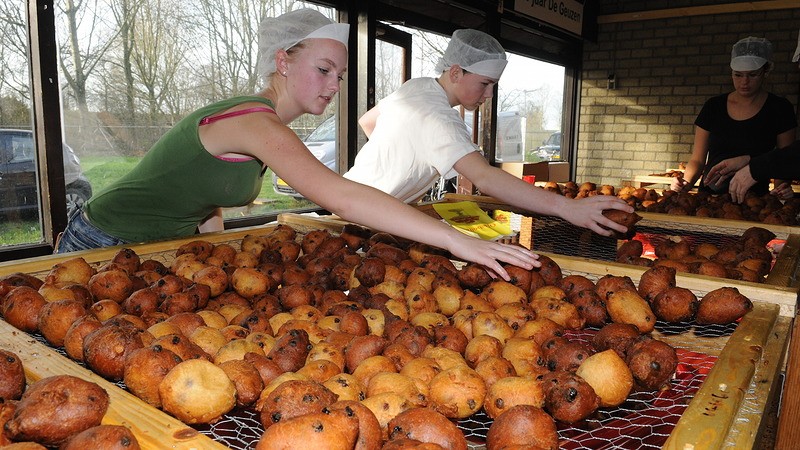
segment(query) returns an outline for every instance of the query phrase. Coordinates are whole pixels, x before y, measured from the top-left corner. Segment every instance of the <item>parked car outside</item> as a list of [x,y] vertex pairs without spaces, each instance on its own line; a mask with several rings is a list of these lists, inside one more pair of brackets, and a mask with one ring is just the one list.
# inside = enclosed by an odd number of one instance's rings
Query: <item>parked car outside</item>
[[[0,215],[7,216],[14,214],[31,215],[37,212],[39,208],[39,193],[36,170],[36,153],[32,131],[17,129],[0,129]],[[92,189],[89,181],[82,172],[79,160],[73,150],[65,142],[62,146],[63,151],[64,171],[68,214],[81,207],[92,195]]]
[[542,142],[542,145],[537,148],[536,155],[543,160],[561,160],[561,132],[558,131],[551,134],[547,139]]
[[[336,141],[336,116],[334,115],[324,121],[302,141],[313,155],[328,168],[335,171],[336,167],[337,144]],[[298,198],[303,198],[303,196],[295,190],[273,172],[272,177],[273,188],[276,193],[291,196]]]

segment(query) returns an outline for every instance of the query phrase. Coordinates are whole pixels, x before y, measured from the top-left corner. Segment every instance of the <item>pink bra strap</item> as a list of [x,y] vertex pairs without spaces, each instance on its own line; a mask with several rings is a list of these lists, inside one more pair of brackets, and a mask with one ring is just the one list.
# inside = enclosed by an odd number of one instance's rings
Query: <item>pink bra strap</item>
[[276,114],[273,108],[266,107],[253,107],[245,109],[230,112],[211,117],[211,116],[204,117],[199,124],[200,126],[204,125],[209,124],[218,120],[241,115],[248,114],[254,112],[267,112],[271,113]]

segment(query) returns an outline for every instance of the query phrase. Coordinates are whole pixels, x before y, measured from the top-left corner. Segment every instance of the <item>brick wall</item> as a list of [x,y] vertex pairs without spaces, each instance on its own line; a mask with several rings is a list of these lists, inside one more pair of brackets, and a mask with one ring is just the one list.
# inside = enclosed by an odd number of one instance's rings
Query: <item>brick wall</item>
[[[766,82],[766,89],[787,98],[796,106],[800,100],[800,67],[789,61],[795,49],[800,28],[800,8],[784,10],[697,16],[603,24],[599,25],[599,34],[597,43],[586,43],[584,51],[578,130],[576,181],[590,181],[618,186],[638,175],[664,172],[689,158],[692,148],[694,129],[693,123],[703,104],[709,97],[733,91],[729,65],[732,43],[749,35],[768,38],[773,45],[775,67]],[[616,74],[616,89],[607,89],[609,73]],[[606,7],[602,13],[621,12]],[[653,2],[648,2],[649,10],[656,9]],[[662,7],[673,7],[668,1]]]

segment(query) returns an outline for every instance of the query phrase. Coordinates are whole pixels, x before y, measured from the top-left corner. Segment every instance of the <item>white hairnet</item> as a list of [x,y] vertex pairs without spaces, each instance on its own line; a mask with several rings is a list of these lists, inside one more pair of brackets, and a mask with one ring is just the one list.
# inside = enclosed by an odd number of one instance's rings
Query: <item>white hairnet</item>
[[308,9],[299,9],[288,12],[276,17],[267,17],[262,20],[259,29],[259,50],[257,70],[265,78],[276,71],[275,52],[280,49],[287,50],[306,38],[325,38],[337,40],[347,47],[348,43],[349,24],[335,23],[316,10]]
[[491,36],[481,31],[470,29],[459,29],[454,32],[442,58],[438,61],[437,68],[438,74],[448,69],[453,65],[457,65],[467,71],[492,78],[499,79],[507,63],[505,51],[498,41]]
[[772,45],[767,39],[749,36],[735,43],[732,49],[730,66],[733,71],[756,71],[766,64],[771,63],[772,55]]

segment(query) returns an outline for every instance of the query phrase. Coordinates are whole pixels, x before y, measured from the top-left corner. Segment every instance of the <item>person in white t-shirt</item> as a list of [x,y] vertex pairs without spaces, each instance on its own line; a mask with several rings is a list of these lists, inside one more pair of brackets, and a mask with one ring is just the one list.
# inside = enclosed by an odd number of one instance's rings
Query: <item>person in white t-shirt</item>
[[344,177],[377,188],[408,203],[418,201],[440,176],[450,177],[460,174],[468,179],[483,193],[512,205],[541,214],[556,216],[602,235],[611,235],[612,231],[627,232],[626,228],[601,215],[603,210],[616,209],[628,212],[634,211],[625,202],[613,196],[595,196],[579,199],[572,199],[538,188],[488,163],[472,140],[463,120],[454,107],[460,105],[472,112],[493,95],[493,91],[507,63],[505,51],[496,39],[478,30],[461,29],[454,32],[437,69],[441,75],[437,78],[418,78],[409,80],[359,119],[359,123],[369,139],[359,152],[353,166]]

